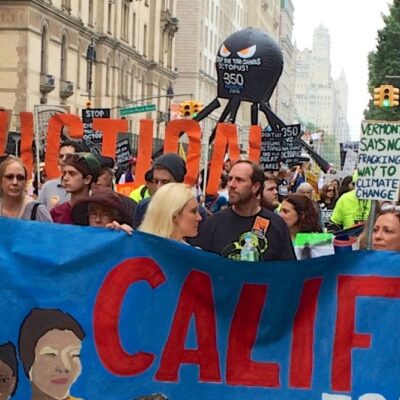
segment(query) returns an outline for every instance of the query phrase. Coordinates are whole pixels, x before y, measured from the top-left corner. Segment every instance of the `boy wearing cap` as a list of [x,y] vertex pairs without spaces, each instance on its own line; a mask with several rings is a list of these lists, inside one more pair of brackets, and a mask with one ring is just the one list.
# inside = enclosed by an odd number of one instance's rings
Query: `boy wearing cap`
[[81,200],[89,195],[90,188],[91,184],[97,180],[100,170],[100,162],[90,153],[75,153],[77,154],[68,155],[64,162],[62,180],[64,188],[71,196],[70,200],[59,205],[51,210],[51,215],[55,223],[73,224],[72,215],[72,207]]

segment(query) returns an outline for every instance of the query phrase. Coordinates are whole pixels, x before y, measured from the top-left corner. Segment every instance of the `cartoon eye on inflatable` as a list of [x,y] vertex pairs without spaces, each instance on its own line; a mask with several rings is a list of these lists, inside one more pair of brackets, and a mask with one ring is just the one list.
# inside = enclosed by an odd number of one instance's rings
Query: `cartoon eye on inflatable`
[[241,58],[249,58],[253,56],[255,54],[256,50],[256,45],[254,45],[247,48],[241,50],[237,52],[237,55]]
[[223,57],[228,57],[231,53],[225,46],[224,44],[223,44],[220,50],[220,55]]

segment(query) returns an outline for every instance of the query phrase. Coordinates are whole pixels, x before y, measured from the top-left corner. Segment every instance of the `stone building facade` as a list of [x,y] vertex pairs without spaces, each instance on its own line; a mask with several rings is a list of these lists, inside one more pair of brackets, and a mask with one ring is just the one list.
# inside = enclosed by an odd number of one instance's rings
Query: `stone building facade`
[[[118,108],[126,105],[141,104],[148,101],[157,104],[157,111],[146,116],[158,120],[156,131],[159,136],[163,134],[163,123],[167,114],[170,98],[166,94],[176,78],[174,59],[175,35],[179,27],[176,16],[176,1],[170,0],[31,0],[21,1],[3,0],[0,5],[0,46],[2,50],[0,61],[0,106],[12,110],[13,116],[10,129],[18,130],[18,114],[22,111],[32,111],[36,104],[62,105],[70,107],[70,112],[80,115],[81,108],[86,107],[89,100],[92,108],[112,108],[112,117],[118,117]],[[146,114],[137,114],[130,118],[130,127],[133,132],[137,132],[138,122]]]

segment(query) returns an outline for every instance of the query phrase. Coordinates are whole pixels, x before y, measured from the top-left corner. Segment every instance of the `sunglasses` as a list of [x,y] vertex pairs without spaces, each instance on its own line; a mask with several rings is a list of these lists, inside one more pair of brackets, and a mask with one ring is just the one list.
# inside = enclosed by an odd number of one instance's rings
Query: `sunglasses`
[[332,189],[328,189],[328,190],[325,191],[327,192],[333,192],[336,190]]
[[25,181],[26,179],[26,177],[24,175],[20,174],[7,174],[3,176],[6,180],[13,181],[15,179],[19,182]]

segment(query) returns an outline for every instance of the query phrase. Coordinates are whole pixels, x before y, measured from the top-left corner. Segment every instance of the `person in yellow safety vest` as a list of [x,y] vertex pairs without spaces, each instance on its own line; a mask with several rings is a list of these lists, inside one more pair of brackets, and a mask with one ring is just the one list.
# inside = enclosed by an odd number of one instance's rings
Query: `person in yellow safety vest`
[[154,194],[156,188],[154,187],[153,180],[153,170],[151,169],[145,173],[145,180],[146,184],[140,186],[132,191],[129,196],[132,199],[137,203],[138,203],[144,199],[149,197],[153,194]]
[[331,221],[335,224],[340,226],[344,229],[347,229],[361,222],[365,223],[368,219],[371,207],[371,200],[358,199],[356,196],[355,183],[358,178],[358,174],[356,170],[353,176],[351,190],[341,195],[336,203],[331,216]]

